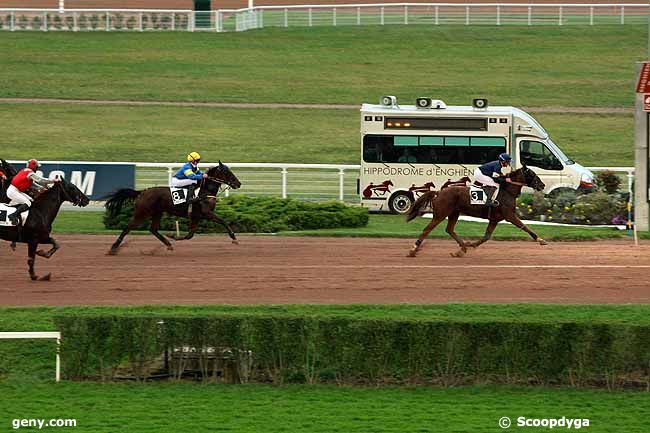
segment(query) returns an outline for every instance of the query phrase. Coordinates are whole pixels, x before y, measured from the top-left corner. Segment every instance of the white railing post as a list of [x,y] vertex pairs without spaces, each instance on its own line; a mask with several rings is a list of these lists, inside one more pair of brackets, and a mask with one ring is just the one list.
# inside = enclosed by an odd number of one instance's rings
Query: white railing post
[[501,25],[500,12],[500,5],[497,5],[496,8],[496,25],[499,26]]
[[339,199],[340,201],[344,201],[344,175],[345,177],[344,169],[340,168],[342,169],[339,169]]
[[621,10],[620,23],[622,25],[624,25],[624,15],[625,17],[624,10],[624,6],[621,6]]
[[142,32],[143,32],[143,14],[141,11],[139,14],[139,31]]
[[218,14],[218,10],[214,10],[214,31],[217,32],[219,31]]
[[172,167],[168,167],[167,169],[168,179],[168,185],[171,185],[173,173],[173,169]]
[[384,25],[384,9],[383,5],[380,9],[380,24],[383,25]]
[[282,168],[281,171],[281,175],[282,181],[281,179],[282,185],[282,197],[283,199],[287,198],[287,168]]
[[469,6],[466,6],[466,14],[465,25],[469,25],[470,23],[470,11]]
[[357,25],[361,25],[361,8],[359,7],[357,7]]
[[259,22],[259,28],[264,28],[264,9],[260,9],[259,12],[259,19],[258,24]]
[[41,29],[45,32],[47,32],[47,12],[43,12],[43,29]]
[[335,6],[333,9],[333,26],[337,26],[337,10]]
[[439,6],[435,6],[435,22],[434,20],[435,25],[439,25]]
[[308,11],[308,23],[309,27],[312,27],[313,23],[313,21],[312,8],[309,8]]
[[404,24],[407,25],[408,25],[408,7],[406,4],[404,7]]
[[532,7],[529,6],[528,9],[528,26],[531,26],[532,24]]
[[60,360],[60,348],[61,342],[59,337],[55,340],[57,341],[56,356],[55,366],[56,366],[55,376],[55,380],[57,383],[60,382],[60,369],[61,365]]
[[630,170],[629,169],[627,173],[628,185],[628,193],[633,194],[632,190],[633,186],[634,174],[634,169]]
[[15,31],[15,13],[13,10],[11,13],[10,19],[11,23],[10,24],[10,28],[12,32]]
[[106,26],[105,31],[110,31],[110,20],[109,13],[107,10],[106,15]]
[[175,31],[175,13],[172,13],[171,18],[171,31]]
[[558,25],[561,26],[563,25],[563,8],[561,5],[559,8],[559,21]]
[[79,32],[78,21],[78,17],[76,12],[73,12],[73,31],[77,32],[78,30]]
[[590,25],[593,26],[594,22],[594,8],[592,5],[590,8]]
[[288,10],[286,7],[284,10],[284,26],[285,28],[288,27]]
[[189,12],[187,18],[187,31],[190,32],[192,31],[192,23],[194,14],[191,12]]

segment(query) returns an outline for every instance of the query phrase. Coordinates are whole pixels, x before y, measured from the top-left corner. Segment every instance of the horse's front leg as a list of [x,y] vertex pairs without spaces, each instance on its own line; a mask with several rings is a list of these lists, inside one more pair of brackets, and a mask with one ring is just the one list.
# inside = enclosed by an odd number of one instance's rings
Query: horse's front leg
[[446,232],[457,242],[460,247],[459,251],[455,253],[451,253],[452,256],[457,257],[462,257],[467,252],[467,248],[470,244],[461,239],[455,232],[454,229],[459,217],[460,213],[458,212],[454,212],[448,216],[448,222]]
[[491,237],[493,233],[493,232],[497,226],[498,222],[497,220],[490,220],[485,232],[484,237],[479,240],[468,245],[469,247],[476,248],[488,241]]
[[233,244],[239,244],[235,234],[229,226],[224,220],[213,213],[209,212],[205,214],[205,217],[212,221],[222,225],[224,227],[225,227],[231,239]]
[[60,246],[56,240],[49,236],[47,242],[43,242],[54,246],[51,249],[46,252],[42,250],[37,250],[36,253],[39,256],[49,259],[56,251],[60,249]]
[[537,242],[541,245],[547,245],[547,243],[544,239],[540,237],[522,222],[517,215],[513,214],[513,215],[507,217],[506,220],[514,225],[518,228],[524,231],[530,235],[533,240]]
[[34,241],[30,241],[28,244],[28,261],[30,278],[33,280],[39,280],[43,281],[50,280],[51,274],[48,274],[40,278],[36,274],[34,269],[36,252],[38,246],[38,242]]

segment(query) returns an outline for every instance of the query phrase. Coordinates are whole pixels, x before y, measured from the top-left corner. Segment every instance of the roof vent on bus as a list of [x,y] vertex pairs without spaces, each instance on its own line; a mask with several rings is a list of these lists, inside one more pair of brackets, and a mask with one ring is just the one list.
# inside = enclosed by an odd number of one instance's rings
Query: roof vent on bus
[[477,98],[472,100],[472,105],[474,109],[482,110],[486,110],[488,107],[488,100],[485,98]]
[[416,107],[419,109],[446,109],[447,107],[444,101],[439,100],[435,100],[430,98],[421,97],[416,99]]
[[389,96],[391,95],[387,96],[382,96],[380,99],[380,104],[384,106],[391,107],[396,107],[397,105],[397,98],[394,96]]

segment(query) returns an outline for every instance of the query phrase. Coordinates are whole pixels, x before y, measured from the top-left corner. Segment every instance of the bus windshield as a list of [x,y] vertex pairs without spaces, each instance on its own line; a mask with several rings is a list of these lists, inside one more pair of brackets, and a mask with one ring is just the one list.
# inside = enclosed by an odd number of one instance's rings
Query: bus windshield
[[576,162],[571,159],[554,143],[550,137],[546,140],[547,145],[553,150],[557,157],[567,165],[569,165],[576,164],[574,163]]

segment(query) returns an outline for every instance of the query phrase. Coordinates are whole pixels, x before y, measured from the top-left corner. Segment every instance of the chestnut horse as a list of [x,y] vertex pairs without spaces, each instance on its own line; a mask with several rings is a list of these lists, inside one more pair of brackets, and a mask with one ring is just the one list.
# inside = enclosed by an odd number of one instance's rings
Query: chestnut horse
[[[499,193],[499,205],[493,208],[489,208],[483,205],[470,205],[470,188],[462,184],[452,184],[438,191],[433,191],[423,194],[412,206],[407,216],[407,222],[412,220],[430,208],[434,218],[425,228],[410,250],[408,256],[414,258],[421,247],[424,240],[435,227],[446,218],[448,218],[446,232],[460,245],[460,250],[451,256],[462,257],[467,251],[468,247],[475,248],[489,240],[499,221],[506,220],[527,233],[542,246],[547,243],[524,224],[516,214],[516,201],[524,185],[541,192],[546,187],[539,177],[528,167],[524,166],[507,174],[507,181],[501,185]],[[488,225],[483,238],[475,242],[465,242],[454,232],[454,228],[461,214],[483,218],[489,221]]]

